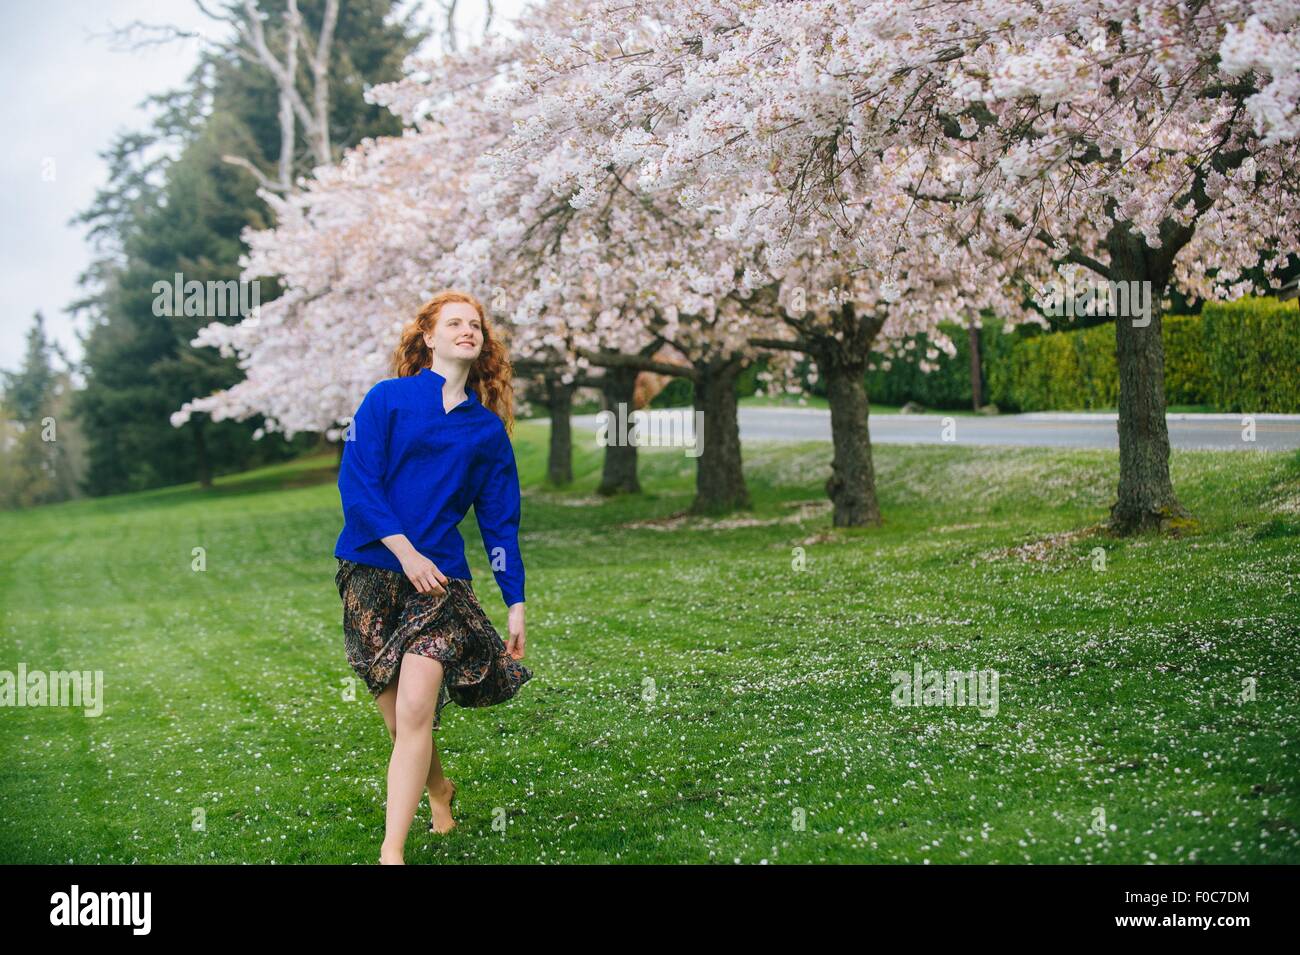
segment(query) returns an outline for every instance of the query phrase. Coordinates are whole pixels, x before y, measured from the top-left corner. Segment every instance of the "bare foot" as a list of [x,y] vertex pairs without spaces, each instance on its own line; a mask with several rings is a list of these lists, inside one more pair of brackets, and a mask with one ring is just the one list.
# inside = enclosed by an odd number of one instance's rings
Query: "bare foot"
[[390,850],[386,844],[381,846],[379,864],[394,864],[405,865],[402,850]]
[[444,777],[441,785],[430,790],[431,820],[431,831],[440,834],[449,833],[456,825],[451,813],[451,803],[454,798],[456,790],[455,783]]

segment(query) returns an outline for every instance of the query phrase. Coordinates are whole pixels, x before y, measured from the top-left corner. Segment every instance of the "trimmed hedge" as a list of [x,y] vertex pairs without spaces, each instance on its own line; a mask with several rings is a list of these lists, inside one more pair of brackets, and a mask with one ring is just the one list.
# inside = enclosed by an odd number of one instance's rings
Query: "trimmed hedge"
[[1300,413],[1300,310],[1295,302],[1282,302],[1272,299],[1249,298],[1227,303],[1206,303],[1202,313],[1202,329],[1208,381],[1206,389],[1210,402],[1220,411],[1258,413]]
[[1165,352],[1165,391],[1167,404],[1210,404],[1210,369],[1204,337],[1202,316],[1166,315],[1163,320],[1163,340]]
[[1118,377],[1115,362],[1114,327],[1107,324],[1071,332],[1043,334],[1017,341],[1003,361],[989,364],[986,368],[991,400],[1003,410],[1039,410],[1112,408],[1118,399]]
[[[1007,410],[1092,410],[1118,407],[1119,391],[1114,324],[1109,323],[1075,331],[1044,334],[1016,342],[1005,361],[987,368],[993,402]],[[1165,388],[1167,404],[1204,404],[1209,402],[1209,370],[1203,342],[1200,316],[1168,315],[1163,317],[1162,326],[1166,357]]]
[[[1235,302],[1206,304],[1201,315],[1165,315],[1163,321],[1166,402],[1171,405],[1210,405],[1220,411],[1300,413],[1300,312],[1295,303],[1249,297]],[[1113,408],[1118,405],[1118,377],[1115,354],[1115,329],[1111,323],[1065,332],[1035,334],[1032,328],[1004,336],[995,320],[987,320],[982,333],[987,399],[1005,411],[1078,410]],[[867,387],[872,401],[894,405],[913,400],[932,408],[971,407],[968,339],[965,330],[944,327],[957,346],[955,358],[940,354],[935,372],[921,373],[914,358],[894,359],[890,369],[867,372]],[[924,340],[919,340],[911,356],[924,354]]]

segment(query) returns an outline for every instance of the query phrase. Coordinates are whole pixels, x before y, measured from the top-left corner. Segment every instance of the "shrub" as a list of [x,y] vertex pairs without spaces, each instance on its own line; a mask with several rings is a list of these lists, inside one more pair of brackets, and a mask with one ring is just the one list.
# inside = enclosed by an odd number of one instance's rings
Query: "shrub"
[[1220,411],[1293,413],[1300,412],[1300,310],[1294,302],[1280,302],[1273,299],[1248,298],[1226,303],[1206,303],[1202,315],[1202,333],[1207,366],[1208,392],[1211,403]]
[[[929,373],[921,371],[918,363],[929,344],[924,336],[915,336],[913,348],[901,357],[891,358],[889,370],[880,367],[886,359],[874,356],[872,363],[875,367],[866,373],[866,385],[869,398],[874,404],[901,405],[913,400],[931,408],[971,408],[973,402],[970,372],[970,348],[969,331],[961,326],[944,324],[940,328],[954,343],[957,353],[951,357],[941,351],[933,363],[937,368]],[[980,333],[986,380],[990,353],[999,350],[999,340],[1010,336],[1002,335],[999,320],[987,319]],[[989,401],[987,381],[984,401]]]

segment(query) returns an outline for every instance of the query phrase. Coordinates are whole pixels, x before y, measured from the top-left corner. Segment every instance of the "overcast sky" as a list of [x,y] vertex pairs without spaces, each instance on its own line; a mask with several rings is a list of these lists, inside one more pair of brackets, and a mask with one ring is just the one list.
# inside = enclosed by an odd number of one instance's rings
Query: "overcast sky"
[[[107,182],[107,165],[99,156],[118,132],[145,129],[153,114],[139,105],[147,96],[180,87],[199,57],[199,40],[189,39],[132,51],[102,35],[134,21],[172,25],[207,36],[221,36],[221,28],[185,0],[0,0],[0,127],[8,137],[9,147],[0,152],[0,187],[4,198],[0,213],[0,368],[15,370],[21,363],[26,335],[36,311],[43,313],[48,334],[62,345],[74,360],[82,357],[72,318],[63,309],[82,294],[76,278],[93,260],[83,227],[68,224]],[[522,2],[497,0],[497,23],[517,11]],[[459,21],[478,23],[475,3],[465,3]]]
[[4,199],[0,229],[0,367],[13,370],[19,366],[34,311],[42,311],[48,332],[76,359],[81,353],[71,318],[62,310],[81,293],[76,278],[93,259],[82,228],[68,221],[87,206],[107,180],[107,165],[99,156],[119,131],[145,129],[152,114],[138,105],[148,95],[180,86],[198,58],[198,40],[186,40],[133,52],[114,52],[115,42],[96,35],[138,20],[212,33],[214,25],[184,0],[44,0],[38,3],[0,2],[0,128],[7,134],[9,147],[0,152],[0,178]]

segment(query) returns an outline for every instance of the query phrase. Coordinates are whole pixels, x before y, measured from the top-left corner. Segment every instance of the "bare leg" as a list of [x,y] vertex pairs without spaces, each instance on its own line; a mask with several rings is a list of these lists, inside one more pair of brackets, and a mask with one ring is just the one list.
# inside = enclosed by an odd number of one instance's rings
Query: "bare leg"
[[442,663],[429,658],[409,653],[403,656],[400,671],[403,678],[398,687],[395,714],[396,733],[388,771],[388,791],[385,836],[381,850],[381,863],[402,865],[405,842],[431,766],[432,722],[443,674]]
[[[445,777],[435,738],[431,737],[431,756],[429,773],[426,779],[426,789],[431,812],[431,820],[436,831],[444,833],[454,826],[450,808],[450,800],[453,790],[453,782]],[[397,690],[400,672],[375,699],[387,726],[391,741],[396,741],[396,710]]]

